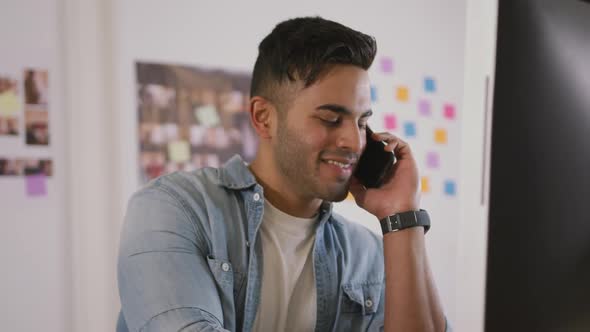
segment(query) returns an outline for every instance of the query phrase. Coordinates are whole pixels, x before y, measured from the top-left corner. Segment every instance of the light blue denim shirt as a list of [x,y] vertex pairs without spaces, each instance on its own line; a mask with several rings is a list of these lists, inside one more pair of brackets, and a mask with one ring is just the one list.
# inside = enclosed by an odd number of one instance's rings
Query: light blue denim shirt
[[[130,200],[122,233],[118,264],[118,280],[122,310],[116,331],[251,331],[259,305],[262,274],[262,249],[258,232],[262,219],[264,204],[263,189],[239,156],[235,156],[222,167],[201,169],[194,172],[178,172],[158,178],[136,193]],[[332,203],[326,202],[321,205],[313,255],[317,295],[317,312],[316,331],[382,331],[384,322],[384,271],[382,239],[360,225],[348,221],[332,211]]]

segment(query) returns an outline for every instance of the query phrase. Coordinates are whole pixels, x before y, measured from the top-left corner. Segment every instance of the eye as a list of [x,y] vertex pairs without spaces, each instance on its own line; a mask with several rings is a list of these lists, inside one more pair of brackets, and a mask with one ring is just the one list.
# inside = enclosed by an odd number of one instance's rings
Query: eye
[[361,130],[365,130],[367,129],[367,125],[369,124],[366,123],[359,123],[359,125],[358,125]]
[[340,117],[328,119],[326,118],[320,118],[322,117],[318,118],[325,124],[329,126],[336,126],[340,124],[341,123],[341,119]]

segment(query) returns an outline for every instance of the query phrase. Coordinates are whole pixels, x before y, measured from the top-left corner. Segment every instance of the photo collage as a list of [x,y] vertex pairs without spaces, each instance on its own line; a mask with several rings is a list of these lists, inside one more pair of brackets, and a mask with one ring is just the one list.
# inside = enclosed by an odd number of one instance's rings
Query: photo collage
[[142,184],[161,175],[179,170],[190,171],[205,167],[218,167],[236,154],[240,154],[248,162],[253,160],[256,152],[257,138],[249,122],[249,117],[247,112],[250,81],[250,74],[218,69],[138,62],[136,66],[137,72],[137,92],[140,178]]
[[[45,147],[49,147],[49,96],[48,71],[43,69],[35,69],[27,68],[22,71],[22,81],[13,76],[0,73],[0,140],[6,140],[9,144]],[[0,155],[0,177],[15,176],[22,176],[26,177],[37,176],[49,177],[53,175],[53,163],[51,158],[39,158],[27,157],[25,152],[19,152],[12,156],[4,154]]]

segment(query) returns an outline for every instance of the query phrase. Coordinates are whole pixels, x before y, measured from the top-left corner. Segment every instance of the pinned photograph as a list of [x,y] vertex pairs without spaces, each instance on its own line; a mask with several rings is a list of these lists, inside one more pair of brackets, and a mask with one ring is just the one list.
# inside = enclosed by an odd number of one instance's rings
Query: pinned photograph
[[26,69],[24,73],[24,83],[25,99],[25,103],[29,105],[41,105],[48,106],[48,74],[47,70]]
[[26,136],[25,140],[27,145],[49,145],[49,116],[48,111],[49,107],[48,98],[48,73],[46,70],[26,69],[24,73],[25,114],[25,128]]
[[48,111],[38,110],[29,110],[28,108],[25,114],[26,143],[28,145],[49,145]]
[[15,136],[19,135],[19,115],[21,108],[21,104],[18,93],[18,84],[16,80],[9,77],[0,76],[0,136]]
[[20,176],[24,175],[24,160],[0,157],[0,176]]
[[26,158],[12,158],[0,157],[0,176],[19,176],[42,175],[49,177],[53,175],[53,161],[50,159]]

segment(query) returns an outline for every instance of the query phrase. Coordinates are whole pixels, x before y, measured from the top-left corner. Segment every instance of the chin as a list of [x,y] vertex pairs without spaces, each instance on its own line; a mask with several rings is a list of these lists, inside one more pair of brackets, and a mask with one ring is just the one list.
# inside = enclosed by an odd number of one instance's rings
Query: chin
[[327,189],[323,194],[321,198],[321,199],[332,202],[340,202],[344,200],[345,200],[348,195],[349,189],[349,185],[344,185],[346,186],[338,186],[338,188],[325,188]]

